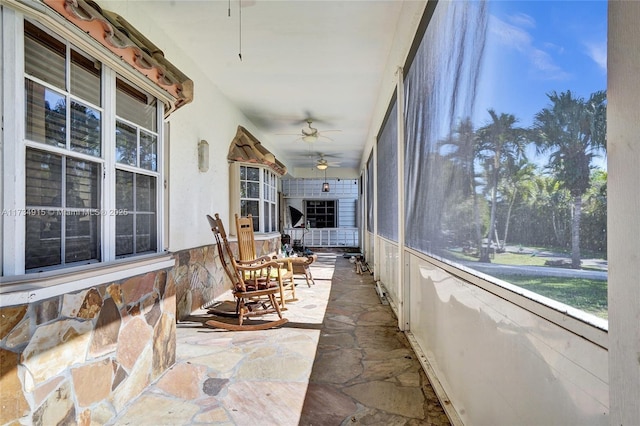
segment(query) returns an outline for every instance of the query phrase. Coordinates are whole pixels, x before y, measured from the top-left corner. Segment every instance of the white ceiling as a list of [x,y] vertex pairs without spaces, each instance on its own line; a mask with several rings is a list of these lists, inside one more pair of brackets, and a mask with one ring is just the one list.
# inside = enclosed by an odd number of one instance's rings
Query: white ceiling
[[[144,1],[136,0],[123,7],[122,2],[111,2],[105,7],[119,13],[127,20],[127,8],[145,8],[144,18],[163,30],[235,105],[247,116],[260,132],[265,145],[272,148],[290,169],[305,168],[312,170],[319,153],[326,154],[328,160],[357,173],[370,131],[373,116],[403,5],[403,1],[361,0],[312,1],[298,0],[274,1],[267,0],[195,1],[178,0]],[[340,130],[324,133],[333,140],[322,138],[311,144],[301,141],[299,135],[308,118],[313,119],[313,127],[320,130]],[[425,2],[408,2],[418,13]],[[172,60],[171,53],[165,51],[168,60]],[[194,93],[199,96],[197,80]]]

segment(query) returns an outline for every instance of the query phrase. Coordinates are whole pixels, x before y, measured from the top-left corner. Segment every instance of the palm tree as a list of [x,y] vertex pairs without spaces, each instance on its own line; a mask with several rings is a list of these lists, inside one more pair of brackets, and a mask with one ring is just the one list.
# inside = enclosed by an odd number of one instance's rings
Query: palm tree
[[478,157],[478,150],[479,146],[477,137],[470,117],[466,117],[460,121],[454,130],[454,134],[440,144],[449,152],[443,156],[451,161],[456,165],[456,169],[461,170],[461,180],[462,198],[465,199],[471,198],[473,202],[473,220],[476,244],[480,247],[482,238],[481,234],[480,217],[476,190],[477,186],[475,166],[475,161]]
[[505,173],[500,185],[500,191],[507,198],[508,206],[505,220],[503,238],[502,243],[499,242],[499,249],[504,250],[507,241],[510,221],[514,205],[518,197],[525,198],[533,193],[533,181],[536,174],[536,166],[525,158],[520,158],[515,163],[509,162],[507,165],[507,173]]
[[[495,233],[496,210],[498,199],[498,185],[501,174],[504,170],[502,166],[508,162],[514,162],[520,158],[524,158],[524,141],[525,129],[514,127],[518,120],[514,115],[502,113],[498,115],[492,108],[488,110],[491,117],[491,122],[477,131],[480,142],[479,154],[485,158],[485,166],[487,174],[487,189],[491,195],[491,206],[489,228],[487,237],[490,243]],[[480,262],[489,262],[489,250],[481,250]]]
[[586,248],[597,251],[606,256],[607,238],[607,172],[601,169],[594,169],[591,175],[591,185],[587,192],[583,197],[583,215],[581,221],[581,245]]
[[606,91],[598,91],[592,94],[588,100],[574,96],[570,90],[559,94],[554,91],[548,94],[551,104],[536,114],[533,129],[533,137],[539,153],[549,153],[548,167],[572,196],[573,206],[571,230],[572,268],[576,269],[580,268],[580,222],[583,196],[589,188],[592,159],[606,148]]

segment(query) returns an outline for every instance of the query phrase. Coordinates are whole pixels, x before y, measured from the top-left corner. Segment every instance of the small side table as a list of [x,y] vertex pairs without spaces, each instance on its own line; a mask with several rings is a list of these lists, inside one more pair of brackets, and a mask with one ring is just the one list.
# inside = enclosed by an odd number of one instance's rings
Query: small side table
[[305,257],[291,257],[286,259],[291,261],[292,266],[293,270],[293,274],[304,274],[308,287],[311,287],[311,283],[315,285],[315,282],[311,273],[309,266],[318,259],[316,254]]

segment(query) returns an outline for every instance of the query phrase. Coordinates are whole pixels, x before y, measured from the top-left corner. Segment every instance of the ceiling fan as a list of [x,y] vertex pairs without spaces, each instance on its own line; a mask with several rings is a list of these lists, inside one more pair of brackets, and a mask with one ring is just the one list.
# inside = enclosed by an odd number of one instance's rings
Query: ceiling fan
[[[313,120],[310,118],[306,119],[307,127],[303,127],[299,135],[302,141],[310,143],[316,142],[319,138],[323,138],[332,141],[332,139],[324,135],[316,128],[312,126]],[[323,130],[322,133],[331,132],[337,132],[341,130]]]
[[324,158],[325,156],[324,154],[320,154],[320,158],[316,161],[316,168],[320,170],[325,170],[329,167],[339,167],[341,163],[337,162],[329,162]]

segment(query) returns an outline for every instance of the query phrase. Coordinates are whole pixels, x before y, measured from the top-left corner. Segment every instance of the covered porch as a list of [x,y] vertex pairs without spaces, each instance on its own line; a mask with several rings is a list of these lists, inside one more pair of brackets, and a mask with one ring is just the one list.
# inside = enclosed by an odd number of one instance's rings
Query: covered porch
[[160,424],[313,425],[368,424],[449,425],[449,420],[421,366],[421,358],[415,354],[404,334],[397,327],[397,321],[389,305],[381,302],[370,274],[357,274],[353,264],[339,251],[323,251],[311,268],[316,284],[308,287],[303,279],[297,279],[299,302],[287,304],[286,316],[290,321],[280,328],[253,332],[230,332],[201,326],[211,316],[201,309],[176,325],[176,362],[168,371],[125,406],[122,413],[107,424]]
[[[395,1],[272,1],[0,0],[2,75],[1,205],[0,348],[0,424],[315,424],[477,424],[614,425],[640,423],[639,317],[640,313],[639,142],[638,29],[640,2],[610,1],[600,16],[606,23],[606,51],[595,52],[606,73],[606,179],[592,199],[606,198],[591,215],[605,221],[591,223],[610,268],[602,298],[606,319],[522,288],[490,272],[497,262],[480,262],[469,243],[480,230],[500,244],[495,222],[509,223],[507,195],[497,197],[500,156],[478,158],[476,146],[463,144],[480,140],[458,121],[480,91],[473,73],[481,62],[499,70],[501,64],[480,58],[485,46],[471,43],[506,28],[484,5],[553,4],[557,2]],[[241,333],[207,329],[200,324],[208,304],[226,296],[231,287],[222,270],[205,217],[218,211],[233,236],[233,216],[254,214],[258,255],[281,255],[284,235],[304,248],[356,246],[365,256],[374,275],[358,275],[346,258],[326,251],[313,267],[315,287],[298,280],[299,301],[287,305],[288,324],[278,329]],[[556,228],[529,218],[520,222],[521,237]],[[307,216],[297,225],[286,211],[292,206]],[[499,84],[482,89],[491,96],[504,95]],[[526,30],[535,21],[509,13]],[[553,217],[555,212],[541,207],[537,218]],[[549,185],[549,196],[560,195],[559,186]],[[493,207],[501,204],[504,210],[495,221]],[[525,30],[516,41],[532,41]],[[566,217],[575,205],[562,204]],[[427,67],[439,59],[444,68]],[[245,156],[234,147],[250,147]]]

